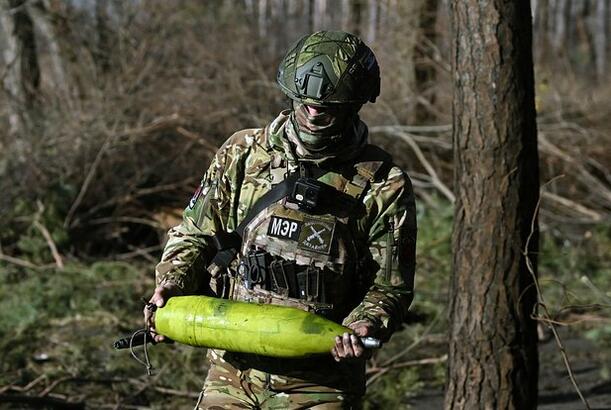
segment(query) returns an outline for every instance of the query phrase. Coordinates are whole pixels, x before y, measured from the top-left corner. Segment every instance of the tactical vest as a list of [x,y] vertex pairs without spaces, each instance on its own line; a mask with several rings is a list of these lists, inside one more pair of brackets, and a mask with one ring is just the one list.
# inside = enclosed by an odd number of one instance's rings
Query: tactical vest
[[[368,145],[352,164],[339,170],[331,171],[304,167],[291,169],[285,159],[273,158],[270,164],[270,179],[272,183],[272,190],[285,187],[282,197],[264,205],[263,209],[246,218],[241,228],[241,242],[236,260],[229,265],[230,288],[227,297],[237,300],[292,306],[326,316],[332,320],[341,321],[362,299],[366,290],[365,279],[361,273],[368,270],[371,260],[366,234],[358,231],[355,225],[355,217],[364,215],[365,209],[362,200],[369,187],[390,163],[390,157],[374,146]],[[266,198],[261,198],[252,208],[260,207]]]

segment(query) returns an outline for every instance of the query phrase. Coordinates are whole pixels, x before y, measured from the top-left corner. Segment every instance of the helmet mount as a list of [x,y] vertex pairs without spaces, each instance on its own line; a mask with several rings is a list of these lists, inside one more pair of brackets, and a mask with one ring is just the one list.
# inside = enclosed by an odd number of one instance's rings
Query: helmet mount
[[322,106],[340,104],[361,105],[369,101],[374,103],[380,91],[380,76],[378,63],[372,51],[357,37],[349,33],[338,31],[319,31],[302,38],[292,45],[280,64],[277,76],[277,82],[281,89],[289,98],[307,105]]
[[296,70],[296,85],[301,95],[316,99],[321,99],[333,91],[333,86],[322,61],[318,61],[313,64],[309,65],[309,71],[307,66],[305,66],[300,70]]

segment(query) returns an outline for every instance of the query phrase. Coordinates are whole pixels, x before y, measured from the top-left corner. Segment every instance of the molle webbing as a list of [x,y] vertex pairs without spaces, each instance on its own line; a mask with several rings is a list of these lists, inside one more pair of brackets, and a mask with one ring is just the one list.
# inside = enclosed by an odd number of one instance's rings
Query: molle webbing
[[227,268],[236,256],[240,248],[242,241],[242,236],[246,227],[252,220],[257,215],[272,204],[288,196],[292,191],[296,181],[299,177],[298,173],[292,173],[283,182],[275,186],[258,200],[249,211],[247,215],[241,222],[234,231],[230,232],[221,231],[214,235],[213,240],[218,251],[211,263],[222,269]]

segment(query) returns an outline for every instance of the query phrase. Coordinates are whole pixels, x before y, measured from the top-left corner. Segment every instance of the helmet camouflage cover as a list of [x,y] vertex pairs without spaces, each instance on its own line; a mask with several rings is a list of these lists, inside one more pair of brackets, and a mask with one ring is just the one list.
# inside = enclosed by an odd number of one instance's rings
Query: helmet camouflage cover
[[357,37],[349,33],[338,31],[320,31],[304,37],[292,45],[280,64],[277,76],[277,81],[284,93],[289,97],[305,104],[322,106],[332,104],[363,104],[369,101],[374,102],[380,92],[380,75],[378,63],[371,49],[367,46]]

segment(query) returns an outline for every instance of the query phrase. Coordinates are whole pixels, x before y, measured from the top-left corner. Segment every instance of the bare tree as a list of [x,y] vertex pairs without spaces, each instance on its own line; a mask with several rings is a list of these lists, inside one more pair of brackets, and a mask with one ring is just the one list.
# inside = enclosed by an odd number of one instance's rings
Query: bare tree
[[324,29],[328,29],[327,24],[327,12],[328,14],[327,5],[327,0],[314,0],[312,4],[313,4],[313,31],[316,31]]
[[350,27],[352,20],[351,12],[352,10],[352,5],[350,0],[342,0],[341,3],[340,11],[341,15],[341,26],[343,30],[350,31]]
[[424,0],[420,6],[417,38],[414,51],[414,65],[415,89],[418,100],[414,108],[414,123],[426,123],[431,117],[431,111],[428,107],[435,103],[434,89],[437,71],[433,61],[433,56],[436,52],[437,34],[436,28],[437,14],[439,4],[439,0]]
[[65,48],[61,43],[61,39],[57,32],[57,27],[58,23],[50,11],[51,3],[47,0],[37,0],[33,1],[29,1],[25,3],[35,25],[46,41],[51,62],[51,66],[53,74],[53,80],[55,84],[55,90],[65,99],[69,101],[71,98],[70,84],[68,70],[65,55]]
[[607,72],[607,63],[608,56],[607,52],[609,23],[609,4],[607,0],[599,0],[596,2],[595,21],[594,40],[595,56],[596,72],[600,81]]
[[554,20],[552,37],[552,43],[556,52],[562,54],[568,35],[568,29],[567,27],[570,22],[569,18],[570,8],[570,0],[555,0],[554,15]]
[[18,155],[23,156],[24,144],[24,138],[27,131],[31,128],[36,109],[36,105],[40,80],[40,72],[37,55],[37,50],[33,24],[25,6],[25,0],[12,0],[0,2],[2,27],[6,41],[4,56],[6,67],[3,84],[5,90],[9,98],[9,105],[10,109],[9,120],[10,127],[9,132],[12,136],[19,137],[17,144],[22,146]]
[[367,42],[371,44],[371,43],[375,42],[376,38],[377,30],[378,26],[379,4],[379,0],[369,0],[368,13],[368,25],[367,38]]
[[456,205],[453,238],[453,273],[451,282],[449,364],[445,409],[536,409],[538,365],[536,323],[531,317],[535,309],[537,297],[534,285],[538,236],[536,217],[539,185],[537,142],[535,118],[531,14],[528,0],[494,0],[483,2],[476,0],[451,1],[453,34],[454,122],[453,137]]
[[259,34],[261,37],[265,37],[267,29],[267,22],[268,24],[267,15],[267,11],[268,7],[267,0],[258,0],[258,22]]
[[551,48],[550,45],[550,39],[552,37],[548,34],[551,32],[550,26],[552,25],[553,20],[550,15],[550,0],[537,0],[533,7],[533,18],[534,34],[533,45],[536,56],[536,61],[538,62],[544,60],[549,53]]
[[354,0],[350,2],[350,11],[351,21],[348,30],[355,35],[360,36],[362,30],[361,30],[363,22],[363,0]]
[[95,47],[94,54],[96,65],[101,72],[106,73],[110,68],[111,42],[111,37],[112,33],[109,22],[108,9],[108,0],[96,0],[95,5],[95,16],[97,37],[97,41]]

